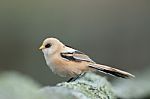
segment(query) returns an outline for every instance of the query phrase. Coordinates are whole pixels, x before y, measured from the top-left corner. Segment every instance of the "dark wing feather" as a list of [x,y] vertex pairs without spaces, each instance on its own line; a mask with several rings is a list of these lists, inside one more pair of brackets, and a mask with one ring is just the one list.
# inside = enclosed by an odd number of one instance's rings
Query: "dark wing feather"
[[61,57],[62,57],[68,60],[78,62],[85,61],[94,63],[95,62],[86,55],[84,53],[77,50],[75,50],[71,52],[66,52],[66,51],[61,53]]

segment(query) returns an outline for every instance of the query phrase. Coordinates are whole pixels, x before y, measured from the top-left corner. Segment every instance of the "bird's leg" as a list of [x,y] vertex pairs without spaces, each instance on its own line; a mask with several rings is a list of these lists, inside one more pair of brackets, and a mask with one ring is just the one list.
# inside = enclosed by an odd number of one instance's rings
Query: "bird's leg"
[[67,82],[75,81],[76,80],[80,78],[86,74],[84,73],[82,73],[80,74],[75,77],[70,78]]
[[75,77],[74,77],[73,81],[74,81],[84,76],[85,74],[86,73],[82,73],[80,74]]
[[74,78],[75,77],[71,77],[67,82],[71,82]]

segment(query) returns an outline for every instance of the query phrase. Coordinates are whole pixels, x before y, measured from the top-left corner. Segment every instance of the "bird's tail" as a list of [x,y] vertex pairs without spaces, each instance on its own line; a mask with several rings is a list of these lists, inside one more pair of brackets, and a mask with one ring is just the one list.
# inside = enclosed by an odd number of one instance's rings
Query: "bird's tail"
[[131,78],[135,77],[135,76],[127,72],[114,68],[107,66],[99,64],[92,64],[88,66],[90,67],[90,68],[98,70],[98,71],[102,72],[115,76],[123,78]]

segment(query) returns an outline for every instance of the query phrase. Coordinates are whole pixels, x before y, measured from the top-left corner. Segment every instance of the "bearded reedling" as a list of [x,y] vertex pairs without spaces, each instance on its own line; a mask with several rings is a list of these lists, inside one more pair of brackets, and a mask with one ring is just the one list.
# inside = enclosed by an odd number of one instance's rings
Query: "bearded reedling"
[[83,74],[89,71],[97,71],[95,70],[102,72],[119,77],[126,78],[130,78],[135,77],[135,76],[127,72],[114,68],[104,65],[98,64],[96,63],[85,54],[84,53],[74,49],[65,45],[57,39],[55,38],[48,38],[44,40],[42,46],[39,48],[44,54],[45,59],[47,64],[53,72],[59,75],[59,76],[66,77],[70,77],[70,80],[69,78],[68,82],[76,80],[79,77]]

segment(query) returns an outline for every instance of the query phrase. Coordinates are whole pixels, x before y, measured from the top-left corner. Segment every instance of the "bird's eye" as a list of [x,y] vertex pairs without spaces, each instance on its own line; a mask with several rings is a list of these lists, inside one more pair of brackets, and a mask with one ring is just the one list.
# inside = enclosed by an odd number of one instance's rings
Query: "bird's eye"
[[51,47],[51,44],[47,44],[46,43],[45,48],[47,48]]

